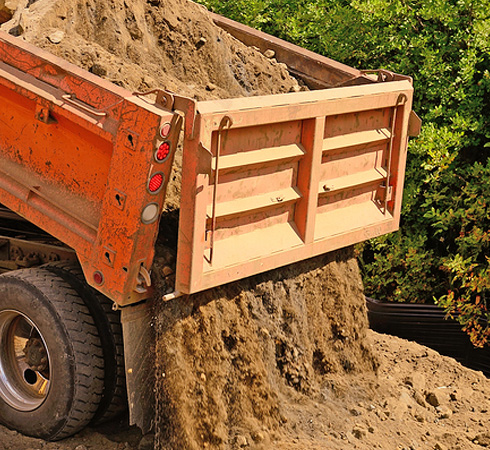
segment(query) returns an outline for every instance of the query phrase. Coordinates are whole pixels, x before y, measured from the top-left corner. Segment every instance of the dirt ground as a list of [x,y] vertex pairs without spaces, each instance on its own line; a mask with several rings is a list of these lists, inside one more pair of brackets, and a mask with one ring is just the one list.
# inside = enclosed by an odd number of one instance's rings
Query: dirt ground
[[[481,374],[465,368],[450,358],[441,356],[432,350],[414,343],[369,331],[366,339],[378,356],[379,366],[377,374],[326,377],[324,384],[308,402],[289,403],[280,427],[272,436],[266,436],[258,430],[254,436],[237,435],[235,448],[262,448],[260,441],[267,439],[267,448],[283,450],[288,449],[308,449],[349,450],[353,449],[410,450],[476,450],[490,447],[490,422],[488,409],[490,404],[490,381]],[[152,448],[150,440],[146,438],[142,441],[138,430],[128,428],[123,420],[97,429],[88,429],[73,437],[61,442],[51,443],[24,437],[0,426],[0,450],[148,450]],[[290,395],[294,398],[296,392],[291,388]],[[298,419],[293,422],[287,416],[294,416]]]

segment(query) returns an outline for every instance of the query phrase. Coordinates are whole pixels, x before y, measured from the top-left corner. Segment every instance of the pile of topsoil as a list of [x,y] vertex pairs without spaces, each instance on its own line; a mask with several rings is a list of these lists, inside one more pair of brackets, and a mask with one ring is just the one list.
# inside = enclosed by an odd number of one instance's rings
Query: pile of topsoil
[[[157,448],[180,449],[225,448],[273,448],[275,440],[294,433],[295,425],[301,421],[302,407],[321,400],[328,375],[375,371],[376,362],[365,342],[367,325],[361,279],[352,250],[343,250],[182,299],[160,304],[156,322],[158,326],[156,383],[158,396],[156,434]],[[185,0],[0,0],[3,17],[12,18],[2,27],[71,62],[130,90],[141,90],[160,87],[202,100],[218,98],[271,94],[300,90],[298,82],[287,73],[285,67],[240,43],[214,25],[203,7]],[[166,209],[178,208],[180,176],[178,163]],[[156,267],[168,258],[166,246],[157,245]]]

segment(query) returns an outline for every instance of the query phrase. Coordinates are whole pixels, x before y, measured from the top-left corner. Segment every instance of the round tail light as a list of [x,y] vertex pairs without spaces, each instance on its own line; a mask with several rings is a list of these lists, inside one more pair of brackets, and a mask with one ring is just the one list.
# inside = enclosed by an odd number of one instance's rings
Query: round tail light
[[158,162],[162,162],[163,161],[169,156],[170,152],[170,144],[167,142],[163,142],[159,147],[156,152],[155,154],[155,158]]

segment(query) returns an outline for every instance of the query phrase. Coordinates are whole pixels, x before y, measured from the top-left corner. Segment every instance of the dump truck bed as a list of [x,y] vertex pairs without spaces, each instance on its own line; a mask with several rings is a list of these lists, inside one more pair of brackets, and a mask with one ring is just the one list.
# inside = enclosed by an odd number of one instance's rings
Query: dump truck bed
[[199,102],[157,89],[150,93],[131,93],[4,33],[0,33],[0,101],[5,105],[0,112],[0,202],[75,250],[88,282],[120,305],[135,303],[151,295],[150,271],[160,215],[183,118],[184,130],[181,209],[180,213],[175,295],[193,293],[359,242],[397,229],[400,215],[409,123],[413,91],[410,78],[383,71],[367,74],[215,15],[216,23],[249,45],[274,50],[278,60],[283,62],[314,91],[257,97]]

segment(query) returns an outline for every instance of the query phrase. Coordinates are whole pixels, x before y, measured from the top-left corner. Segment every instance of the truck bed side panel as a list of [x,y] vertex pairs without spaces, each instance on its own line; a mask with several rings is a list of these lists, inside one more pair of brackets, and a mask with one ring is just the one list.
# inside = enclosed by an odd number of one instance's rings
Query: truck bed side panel
[[[88,282],[121,305],[139,301],[150,296],[147,274],[152,263],[159,219],[180,129],[181,117],[154,101],[137,96],[6,34],[0,33],[0,202],[74,249],[81,263]],[[169,156],[162,161],[156,160],[156,151],[163,142],[169,142]],[[169,136],[163,138],[159,132],[163,124],[169,124]],[[161,187],[152,192],[150,181],[156,175]]]

